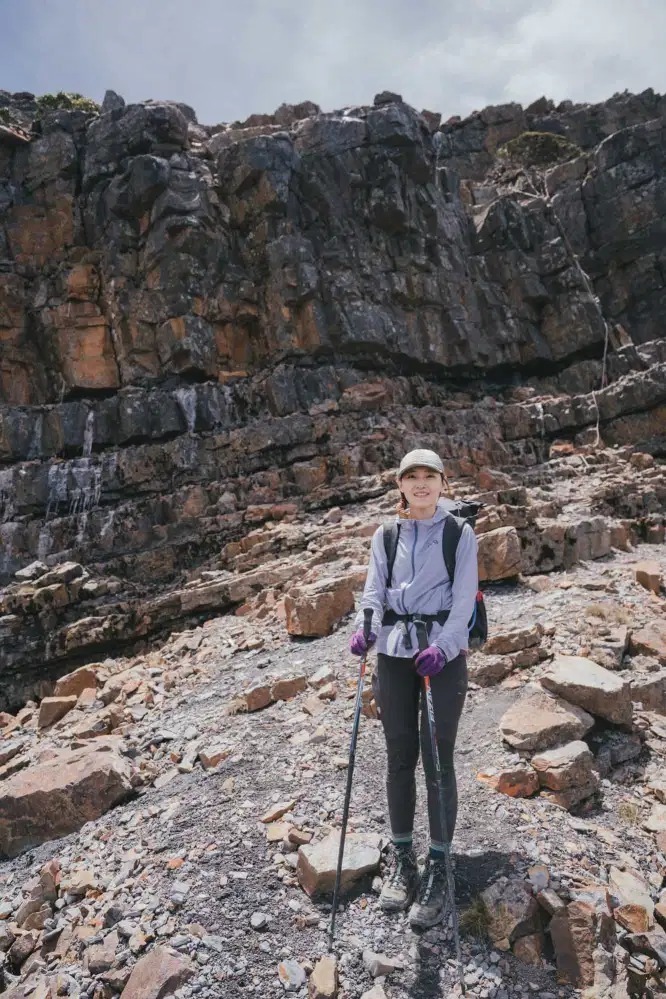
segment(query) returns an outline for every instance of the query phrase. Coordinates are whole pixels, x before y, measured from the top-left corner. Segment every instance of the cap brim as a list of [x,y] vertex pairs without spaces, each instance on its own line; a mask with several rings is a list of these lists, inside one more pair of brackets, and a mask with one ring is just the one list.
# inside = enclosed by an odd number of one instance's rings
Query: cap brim
[[423,462],[415,462],[398,471],[398,478],[400,478],[409,471],[418,468],[426,468],[442,475],[444,470],[434,465]]

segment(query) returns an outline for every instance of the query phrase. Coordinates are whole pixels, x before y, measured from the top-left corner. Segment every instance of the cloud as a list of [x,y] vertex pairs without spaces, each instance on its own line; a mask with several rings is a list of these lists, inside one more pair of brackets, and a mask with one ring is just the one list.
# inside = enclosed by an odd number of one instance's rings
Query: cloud
[[9,7],[8,28],[0,42],[4,88],[38,92],[77,90],[100,100],[108,86],[130,100],[164,97],[192,104],[202,122],[213,123],[274,110],[280,103],[311,99],[328,109],[371,101],[375,93],[384,89],[398,90],[413,105],[462,115],[488,104],[514,100],[526,104],[543,94],[557,100],[597,101],[623,90],[666,89],[666,5],[663,0],[535,0],[446,0],[318,0],[190,0],[116,0],[112,3],[71,0],[63,4],[26,0]]

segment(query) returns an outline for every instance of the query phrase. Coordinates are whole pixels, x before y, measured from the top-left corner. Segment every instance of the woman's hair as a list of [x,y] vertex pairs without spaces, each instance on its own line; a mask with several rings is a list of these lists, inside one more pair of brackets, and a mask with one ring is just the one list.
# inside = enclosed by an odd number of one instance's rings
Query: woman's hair
[[[408,519],[410,515],[408,502],[403,492],[400,490],[400,499],[395,509],[398,517],[404,519]],[[447,495],[452,496],[452,492],[450,484],[445,474],[444,473],[440,473],[442,484],[446,489]]]

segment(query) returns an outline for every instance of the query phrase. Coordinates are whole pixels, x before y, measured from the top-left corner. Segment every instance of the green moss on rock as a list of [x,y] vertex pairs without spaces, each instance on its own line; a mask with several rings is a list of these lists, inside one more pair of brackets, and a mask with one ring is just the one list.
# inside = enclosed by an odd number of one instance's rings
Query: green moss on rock
[[37,98],[37,105],[40,111],[63,110],[79,110],[87,112],[98,113],[100,109],[99,104],[93,100],[85,97],[78,93],[59,92],[56,94],[45,94]]
[[498,149],[498,156],[502,159],[523,167],[531,167],[544,168],[577,157],[582,151],[579,146],[562,136],[548,132],[527,131],[508,142]]

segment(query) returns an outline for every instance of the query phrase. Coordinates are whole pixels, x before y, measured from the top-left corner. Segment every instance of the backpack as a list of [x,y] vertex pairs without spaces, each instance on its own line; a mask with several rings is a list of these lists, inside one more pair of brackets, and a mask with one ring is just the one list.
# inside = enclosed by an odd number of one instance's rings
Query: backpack
[[[472,501],[463,500],[457,501],[445,500],[444,504],[447,510],[452,516],[447,517],[442,535],[442,554],[449,577],[452,584],[455,574],[456,552],[465,522],[473,527],[482,504]],[[468,624],[470,649],[480,648],[488,638],[487,614],[482,590],[478,590],[473,613]],[[391,584],[393,568],[396,557],[401,524],[397,522],[390,522],[383,525],[383,538],[387,561],[387,589]]]

